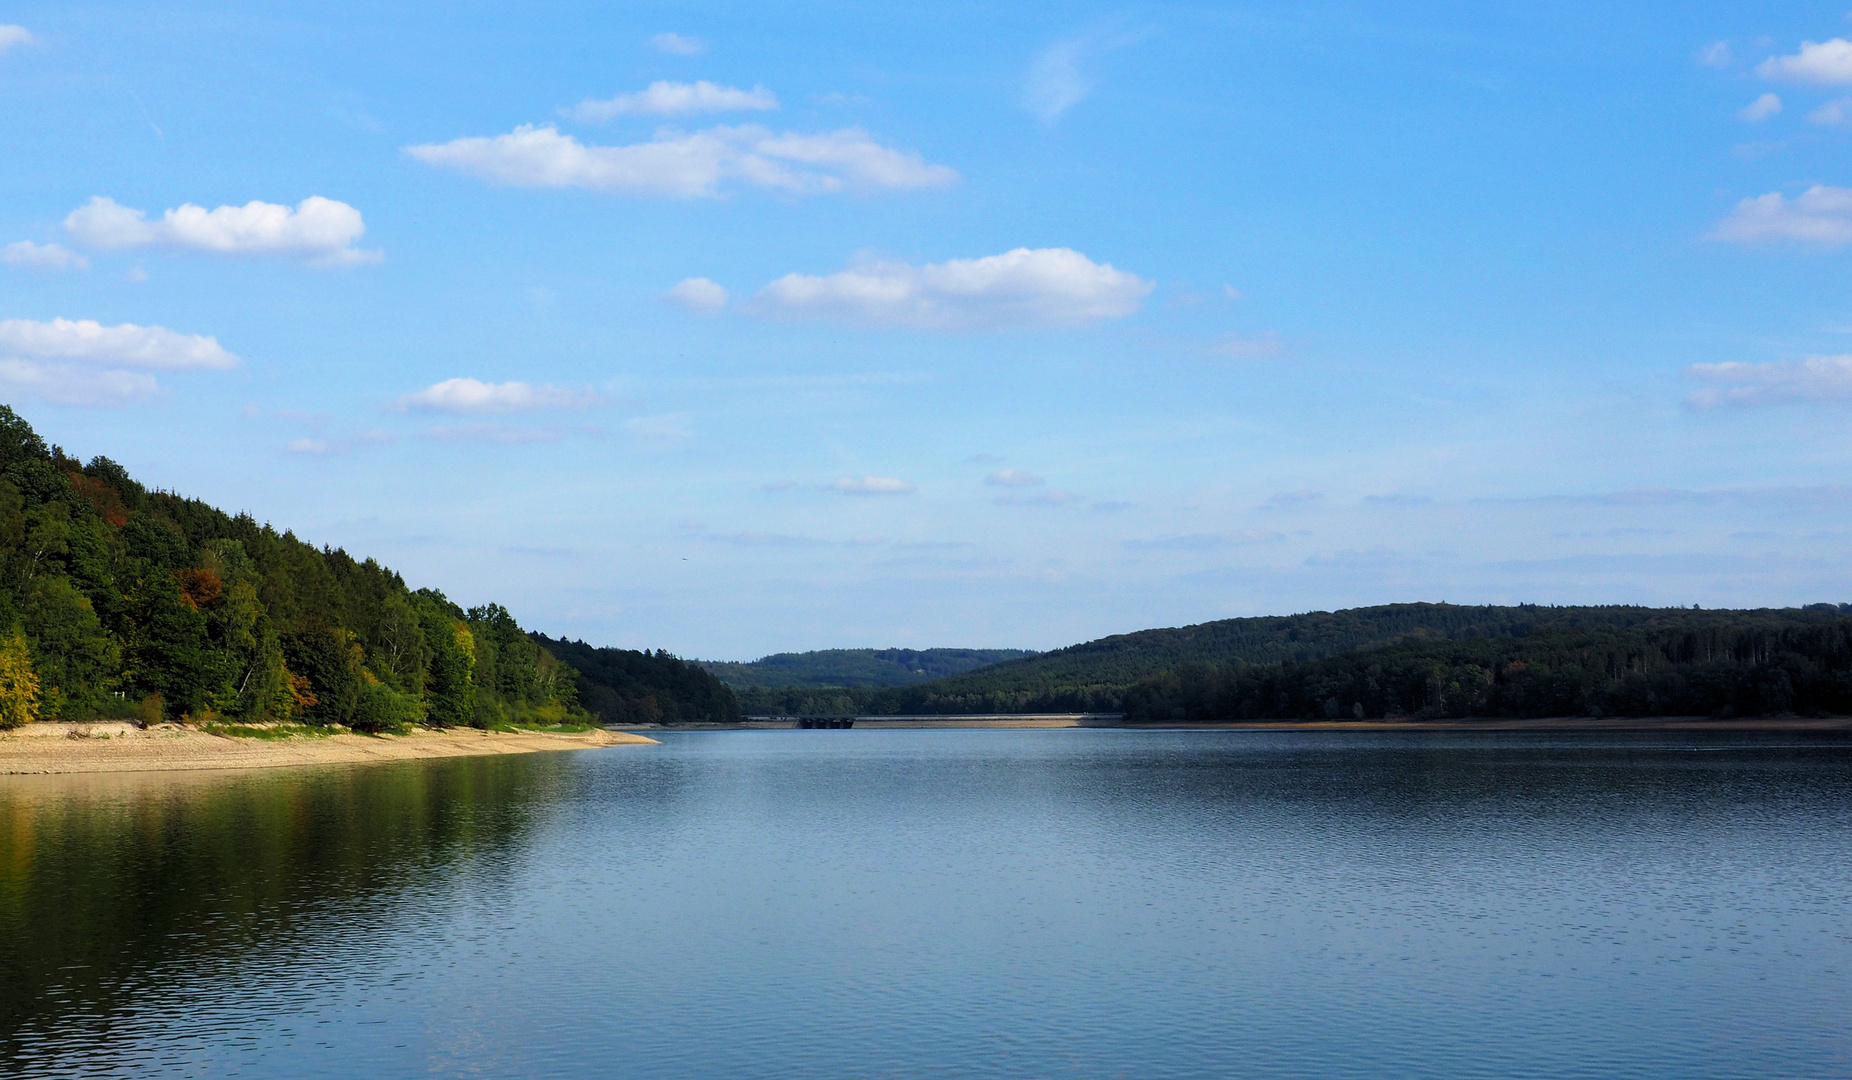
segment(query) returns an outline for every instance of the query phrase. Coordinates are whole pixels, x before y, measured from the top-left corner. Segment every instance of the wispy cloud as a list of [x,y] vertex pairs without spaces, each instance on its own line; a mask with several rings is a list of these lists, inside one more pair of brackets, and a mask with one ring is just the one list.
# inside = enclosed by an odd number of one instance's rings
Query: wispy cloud
[[655,449],[667,449],[686,442],[693,436],[690,427],[691,415],[687,413],[671,413],[629,418],[624,423],[624,429],[629,436],[648,447]]
[[37,244],[28,240],[22,240],[7,245],[4,249],[0,249],[0,260],[10,265],[38,271],[58,271],[87,268],[88,259],[55,243]]
[[738,530],[724,533],[702,533],[700,538],[712,542],[747,547],[780,547],[787,548],[832,546],[831,541],[815,537],[749,530]]
[[557,428],[523,428],[498,424],[475,424],[452,426],[434,426],[419,432],[421,437],[441,442],[492,445],[513,445],[559,441],[563,433]]
[[1155,284],[1066,248],[1018,249],[1000,255],[919,265],[888,261],[867,261],[827,276],[791,274],[770,283],[753,299],[751,310],[768,318],[818,319],[864,325],[939,330],[979,330],[1075,326],[1134,314]]
[[1695,58],[1698,63],[1705,66],[1723,68],[1731,66],[1735,59],[1729,42],[1720,40],[1704,47],[1698,51]]
[[298,438],[287,443],[284,448],[287,453],[310,456],[340,456],[370,447],[390,444],[396,442],[398,437],[393,433],[375,430],[368,430],[349,436],[331,439],[311,437]]
[[1219,355],[1235,359],[1261,359],[1281,356],[1285,351],[1285,346],[1276,334],[1252,338],[1234,334],[1226,334],[1219,336],[1210,347],[1210,351]]
[[1763,93],[1750,103],[1737,111],[1737,116],[1748,123],[1759,123],[1782,112],[1782,102],[1779,96],[1773,93]]
[[1832,247],[1852,242],[1852,189],[1816,185],[1790,200],[1777,191],[1741,200],[1731,212],[1709,235],[1709,239],[1743,243],[1790,241]]
[[1807,118],[1810,123],[1823,127],[1844,127],[1852,125],[1852,98],[1841,97],[1824,103],[1808,113]]
[[702,39],[695,37],[672,32],[663,32],[653,36],[648,40],[651,47],[664,54],[687,57],[704,54],[707,50],[707,45]]
[[1277,493],[1268,498],[1263,505],[1263,509],[1278,510],[1298,510],[1322,504],[1326,498],[1322,492],[1303,489]]
[[496,384],[465,377],[443,380],[425,389],[401,398],[394,406],[400,410],[448,412],[453,413],[507,413],[538,410],[584,408],[598,403],[602,398],[589,387],[573,389],[514,381]]
[[1803,42],[1797,54],[1771,57],[1757,66],[1756,70],[1763,78],[1825,85],[1852,84],[1852,43],[1841,37],[1821,42]]
[[898,478],[869,475],[858,477],[841,477],[829,485],[830,489],[844,494],[860,496],[889,495],[900,495],[913,494],[917,489],[913,483]]
[[15,47],[31,43],[36,40],[34,35],[25,27],[15,24],[0,24],[0,53],[4,53]]
[[941,186],[958,180],[958,174],[948,167],[926,163],[919,154],[883,146],[857,127],[817,134],[777,133],[756,125],[720,126],[687,134],[664,132],[649,142],[616,146],[587,145],[549,126],[524,125],[505,135],[460,138],[447,143],[408,146],[405,153],[427,164],[457,170],[495,184],[518,187],[577,188],[612,193],[690,198],[716,196],[731,186],[757,187],[793,194],[827,194],[851,189],[900,190]]
[[1059,489],[1049,489],[1032,493],[1016,492],[996,497],[993,501],[998,506],[1063,506],[1085,501],[1082,495]]
[[1692,365],[1688,370],[1689,376],[1712,385],[1693,392],[1687,400],[1692,407],[1704,410],[1726,405],[1747,407],[1794,403],[1852,403],[1852,355],[1809,356],[1800,362],[1780,362],[1757,364],[1732,362]]
[[1146,539],[1133,539],[1124,541],[1122,546],[1132,550],[1209,551],[1260,544],[1282,539],[1285,534],[1269,530],[1236,530],[1236,531],[1175,534]]
[[573,119],[583,122],[600,122],[628,115],[653,116],[677,116],[739,111],[767,111],[779,108],[777,97],[762,86],[744,90],[701,80],[693,83],[654,81],[644,91],[621,94],[602,100],[587,99],[563,113]]
[[301,257],[319,266],[348,266],[379,261],[382,252],[362,250],[354,246],[366,230],[360,212],[346,203],[317,196],[303,200],[296,207],[253,201],[242,206],[224,205],[210,211],[190,203],[165,211],[159,220],[149,222],[145,211],[122,206],[110,198],[97,196],[65,218],[64,227],[77,241],[93,248],[108,250],[160,246],[232,255],[279,255]]
[[1120,33],[1095,33],[1060,40],[1046,47],[1034,57],[1025,76],[1021,102],[1027,111],[1045,123],[1052,123],[1091,93],[1094,83],[1083,68],[1087,61],[1135,42],[1139,35]]
[[1043,478],[1021,470],[1005,469],[992,472],[985,477],[984,483],[988,485],[1020,488],[1040,485],[1044,483]]

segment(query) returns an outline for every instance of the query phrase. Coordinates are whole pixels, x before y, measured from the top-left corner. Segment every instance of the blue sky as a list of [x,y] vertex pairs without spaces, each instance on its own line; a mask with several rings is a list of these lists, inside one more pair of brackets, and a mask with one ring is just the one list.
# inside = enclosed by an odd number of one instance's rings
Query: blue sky
[[1852,177],[1852,24],[1844,7],[1701,4],[1427,5],[625,5],[64,4],[0,7],[0,396],[73,454],[113,456],[142,478],[382,561],[466,604],[496,599],[545,632],[720,659],[827,646],[1053,646],[1147,626],[1395,601],[1776,605],[1849,599]]

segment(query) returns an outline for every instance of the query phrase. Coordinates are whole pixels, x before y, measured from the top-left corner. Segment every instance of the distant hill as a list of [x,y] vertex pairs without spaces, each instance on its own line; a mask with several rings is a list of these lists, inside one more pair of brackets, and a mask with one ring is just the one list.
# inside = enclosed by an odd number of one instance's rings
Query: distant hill
[[[1584,648],[1606,648],[1626,635],[1629,648],[1674,648],[1667,643],[1690,633],[1774,632],[1851,623],[1837,605],[1754,611],[1706,611],[1619,606],[1573,607],[1404,604],[1295,615],[1241,618],[1113,636],[940,679],[897,687],[843,691],[784,690],[743,695],[746,712],[853,712],[873,715],[1059,711],[1120,711],[1134,685],[1199,664],[1227,671],[1257,666],[1298,665],[1398,646],[1417,655],[1424,646],[1451,642],[1520,639],[1547,634],[1554,643],[1581,642]],[[1151,695],[1141,688],[1138,711],[1163,712],[1143,704]]]
[[937,648],[920,650],[902,649],[841,649],[772,654],[752,662],[697,662],[735,690],[835,687],[886,687],[899,686],[962,674],[990,665],[1036,655],[1030,650]]

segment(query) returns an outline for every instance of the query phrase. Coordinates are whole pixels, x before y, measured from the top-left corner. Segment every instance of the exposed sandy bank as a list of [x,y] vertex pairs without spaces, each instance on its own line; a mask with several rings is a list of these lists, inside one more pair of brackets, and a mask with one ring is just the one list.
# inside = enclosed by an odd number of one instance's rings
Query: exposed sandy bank
[[405,736],[343,734],[267,739],[221,736],[169,723],[142,730],[125,723],[34,723],[0,735],[0,774],[86,773],[264,768],[277,766],[380,761],[570,750],[626,744],[650,744],[656,741],[640,735],[599,729],[577,734],[486,732],[472,729],[420,730]]

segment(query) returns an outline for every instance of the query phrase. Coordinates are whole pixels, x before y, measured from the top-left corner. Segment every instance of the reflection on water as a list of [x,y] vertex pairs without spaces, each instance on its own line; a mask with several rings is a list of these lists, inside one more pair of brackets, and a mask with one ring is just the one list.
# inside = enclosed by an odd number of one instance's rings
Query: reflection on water
[[669,733],[660,747],[210,777],[0,781],[0,1071],[31,1076],[1230,1076],[1847,1076],[1852,1066],[1843,1019],[1852,1000],[1852,744],[1842,738],[1069,731]]
[[559,776],[543,755],[514,769],[493,758],[465,759],[435,769],[418,764],[227,772],[0,778],[0,1055],[25,1063],[48,1051],[84,1073],[119,1058],[124,1022],[147,1012],[197,1014],[223,1006],[251,970],[261,979],[286,972],[310,955],[331,949],[364,966],[366,934],[418,933],[420,891],[454,889],[457,874],[504,889],[508,852],[521,844],[530,808]]

